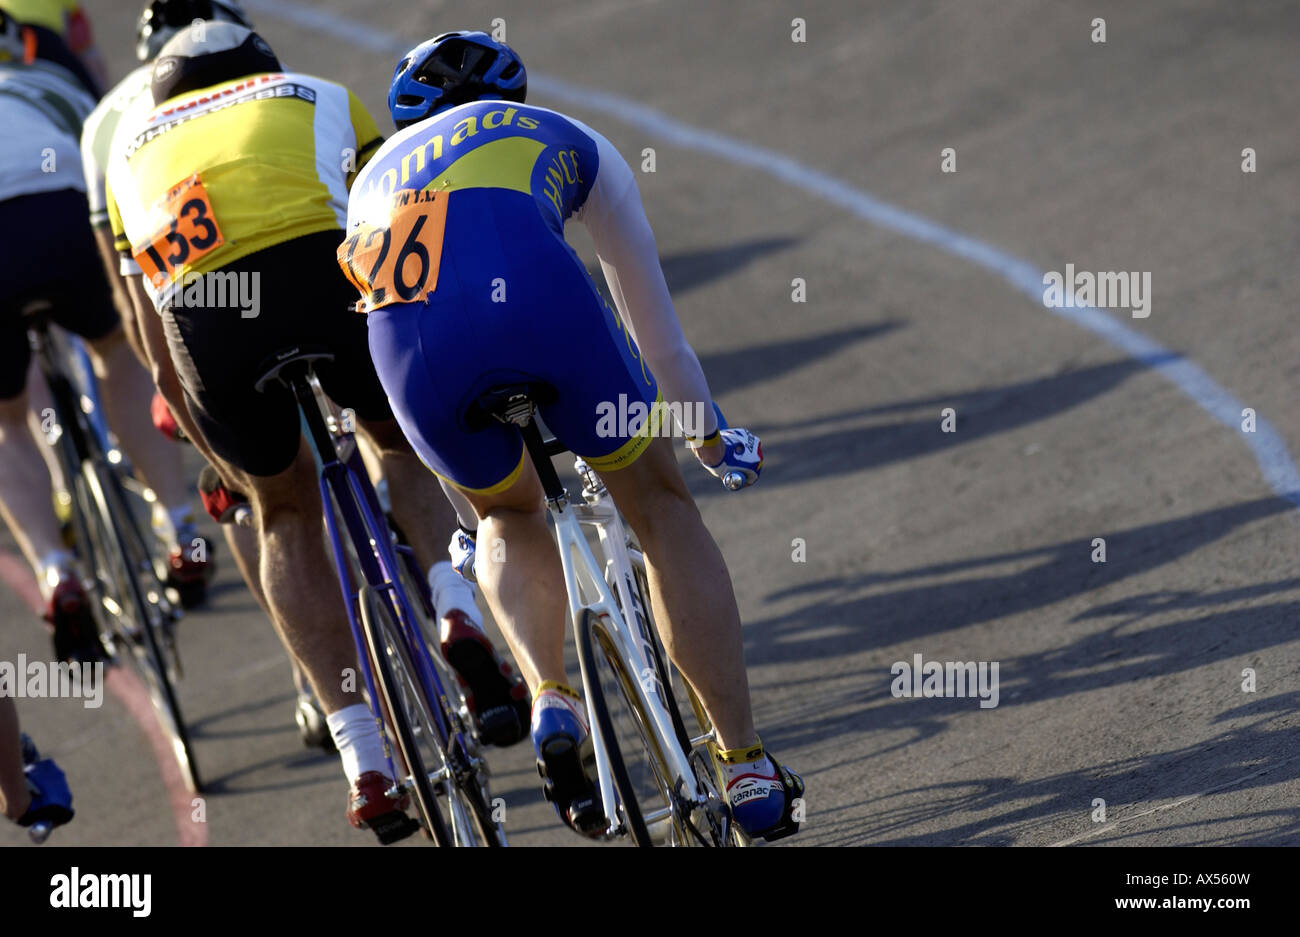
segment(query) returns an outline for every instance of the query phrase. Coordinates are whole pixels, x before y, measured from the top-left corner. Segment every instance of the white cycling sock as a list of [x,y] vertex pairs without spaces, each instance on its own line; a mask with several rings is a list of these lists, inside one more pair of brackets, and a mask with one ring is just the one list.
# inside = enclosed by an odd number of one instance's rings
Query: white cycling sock
[[718,754],[726,787],[730,787],[735,780],[743,775],[758,775],[765,778],[774,778],[777,773],[775,765],[763,750],[760,740],[751,746],[730,750],[720,750]]
[[326,716],[326,721],[342,762],[344,773],[350,783],[369,771],[387,773],[388,766],[376,721],[369,707],[363,704],[353,704]]
[[460,609],[478,629],[482,630],[482,618],[476,603],[473,586],[457,572],[449,561],[441,561],[434,564],[428,574],[428,580],[436,613],[440,616],[453,609]]

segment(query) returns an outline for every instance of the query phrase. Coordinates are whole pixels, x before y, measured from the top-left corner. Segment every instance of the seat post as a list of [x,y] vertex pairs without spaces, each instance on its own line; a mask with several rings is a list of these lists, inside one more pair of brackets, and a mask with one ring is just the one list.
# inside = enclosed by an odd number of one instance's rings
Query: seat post
[[306,366],[295,363],[288,368],[282,377],[291,389],[305,420],[321,463],[326,464],[337,460],[336,450],[333,438],[323,417],[308,379]]
[[549,503],[557,509],[561,509],[567,501],[567,493],[560,480],[549,455],[535,419],[528,419],[520,428],[526,448],[535,467]]

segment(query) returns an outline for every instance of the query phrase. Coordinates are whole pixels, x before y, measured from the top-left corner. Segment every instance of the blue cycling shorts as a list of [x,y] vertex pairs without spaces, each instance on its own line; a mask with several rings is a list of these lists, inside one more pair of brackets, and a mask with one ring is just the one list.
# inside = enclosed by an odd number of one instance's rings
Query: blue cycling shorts
[[653,414],[660,397],[655,379],[614,308],[603,300],[576,254],[543,220],[530,196],[506,189],[470,188],[451,193],[436,289],[426,302],[386,306],[369,313],[369,345],[376,369],[401,428],[425,464],[441,477],[470,492],[490,495],[507,489],[520,477],[526,455],[518,429],[493,421],[484,429],[470,429],[465,413],[479,396],[495,386],[541,381],[554,390],[553,399],[538,407],[547,426],[565,446],[602,472],[630,466],[649,446],[658,428],[650,423],[608,419],[609,410],[641,403]]

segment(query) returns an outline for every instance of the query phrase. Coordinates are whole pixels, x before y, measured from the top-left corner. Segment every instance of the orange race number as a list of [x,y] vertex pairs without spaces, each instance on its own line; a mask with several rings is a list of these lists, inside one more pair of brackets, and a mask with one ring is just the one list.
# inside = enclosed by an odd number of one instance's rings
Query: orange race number
[[224,243],[208,195],[199,177],[195,174],[172,188],[158,203],[164,217],[171,219],[150,240],[134,249],[134,258],[151,282],[157,284],[174,278],[178,269],[185,264],[192,264]]
[[344,273],[363,296],[356,306],[356,311],[366,313],[392,304],[422,301],[435,291],[437,285],[447,212],[448,192],[403,190],[393,194],[387,227],[363,224],[338,248],[337,259]]

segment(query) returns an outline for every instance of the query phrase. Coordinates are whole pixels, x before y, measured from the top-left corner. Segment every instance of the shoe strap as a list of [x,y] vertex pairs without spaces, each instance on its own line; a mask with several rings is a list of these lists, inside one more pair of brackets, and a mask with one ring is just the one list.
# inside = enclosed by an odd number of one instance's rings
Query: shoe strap
[[567,685],[554,681],[548,681],[541,682],[538,688],[538,695],[548,690],[553,690],[580,702],[581,697],[579,693]]
[[730,765],[740,764],[757,761],[764,756],[764,750],[760,738],[756,736],[756,741],[751,745],[733,749],[719,749],[716,756],[723,764]]

